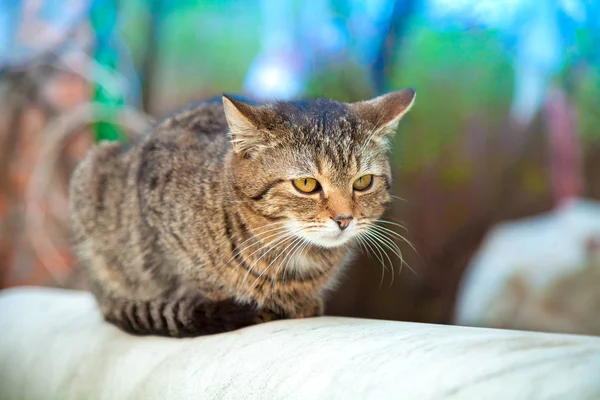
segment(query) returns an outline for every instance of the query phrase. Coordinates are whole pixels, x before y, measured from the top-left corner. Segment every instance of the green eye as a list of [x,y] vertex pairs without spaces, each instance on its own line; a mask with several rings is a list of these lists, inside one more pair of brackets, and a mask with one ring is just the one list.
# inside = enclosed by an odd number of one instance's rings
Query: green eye
[[301,178],[297,179],[294,179],[292,182],[295,188],[300,191],[304,193],[312,193],[316,191],[320,188],[320,184],[316,179],[312,178]]
[[355,180],[353,184],[353,188],[358,191],[363,191],[367,189],[371,186],[373,180],[373,176],[369,174],[370,175],[365,175]]

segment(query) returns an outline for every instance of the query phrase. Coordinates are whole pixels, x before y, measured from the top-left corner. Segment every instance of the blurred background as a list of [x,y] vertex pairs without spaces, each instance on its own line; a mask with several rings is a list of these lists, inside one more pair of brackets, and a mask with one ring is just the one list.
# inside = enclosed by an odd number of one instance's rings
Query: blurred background
[[101,140],[130,140],[144,131],[150,123],[190,101],[226,92],[246,94],[263,100],[326,97],[352,102],[404,87],[417,88],[417,103],[401,124],[392,151],[395,178],[393,192],[397,197],[386,218],[407,228],[392,226],[415,246],[399,241],[405,264],[388,251],[391,260],[377,252],[359,257],[328,305],[328,314],[388,319],[600,334],[600,205],[600,86],[600,3],[588,0],[251,0],[16,0],[0,2],[0,288],[34,284],[78,289],[84,285],[73,271],[74,262],[68,243],[66,190],[70,173],[89,147]]

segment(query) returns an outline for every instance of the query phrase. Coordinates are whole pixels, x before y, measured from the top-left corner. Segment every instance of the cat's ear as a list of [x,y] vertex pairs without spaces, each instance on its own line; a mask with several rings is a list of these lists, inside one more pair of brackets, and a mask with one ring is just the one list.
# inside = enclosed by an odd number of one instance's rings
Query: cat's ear
[[379,96],[373,99],[354,103],[351,106],[355,113],[362,119],[368,122],[372,127],[369,133],[369,138],[375,140],[384,144],[395,132],[399,122],[402,118],[410,109],[414,103],[416,95],[416,90],[407,88]]
[[259,107],[250,105],[226,95],[223,95],[222,99],[223,103],[225,116],[230,129],[229,133],[233,151],[244,156],[248,156],[266,146],[265,137],[265,133],[261,128],[261,115],[263,110]]

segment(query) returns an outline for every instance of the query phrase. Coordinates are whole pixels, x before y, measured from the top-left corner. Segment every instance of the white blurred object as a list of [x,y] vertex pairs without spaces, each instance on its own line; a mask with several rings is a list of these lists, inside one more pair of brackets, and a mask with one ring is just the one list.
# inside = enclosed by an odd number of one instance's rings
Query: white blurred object
[[600,399],[600,338],[385,321],[329,317],[272,322],[224,334],[187,339],[131,336],[103,321],[91,295],[83,292],[39,288],[10,289],[0,294],[0,398],[4,400],[19,399],[105,399],[109,400],[130,399],[272,399],[416,399],[420,400],[433,399],[556,399],[583,400]]
[[456,312],[456,323],[462,325],[600,335],[600,203],[581,200],[573,200],[554,211],[544,215],[499,225],[491,231],[466,271],[459,294]]

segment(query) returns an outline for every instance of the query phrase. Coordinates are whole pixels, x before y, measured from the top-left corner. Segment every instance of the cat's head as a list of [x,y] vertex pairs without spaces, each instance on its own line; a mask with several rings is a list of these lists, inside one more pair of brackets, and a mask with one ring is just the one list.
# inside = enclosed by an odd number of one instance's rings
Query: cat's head
[[300,237],[316,245],[327,247],[341,246],[368,229],[370,225],[383,214],[385,206],[390,200],[391,171],[387,152],[388,143],[400,120],[411,107],[415,97],[415,90],[405,89],[380,96],[371,100],[353,103],[343,103],[327,100],[277,103],[255,106],[224,95],[223,100],[225,113],[230,129],[232,152],[231,170],[236,196],[254,211],[273,221],[273,226],[278,226],[291,236]]

